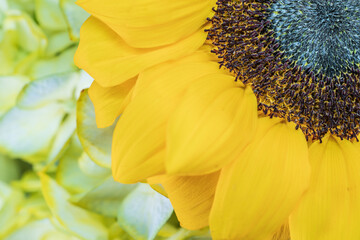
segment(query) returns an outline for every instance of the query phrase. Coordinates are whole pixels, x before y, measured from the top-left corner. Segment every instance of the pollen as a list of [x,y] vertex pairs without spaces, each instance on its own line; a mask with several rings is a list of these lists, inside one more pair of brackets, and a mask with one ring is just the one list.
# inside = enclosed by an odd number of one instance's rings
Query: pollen
[[296,128],[303,131],[307,139],[320,140],[329,132],[341,138],[350,140],[355,139],[360,131],[360,69],[360,5],[354,0],[302,0],[298,1],[282,0],[218,0],[214,17],[210,20],[212,27],[208,30],[208,38],[215,46],[212,52],[217,55],[220,67],[226,68],[235,75],[235,80],[251,86],[258,100],[258,109],[270,117],[274,116],[283,118],[296,124]]

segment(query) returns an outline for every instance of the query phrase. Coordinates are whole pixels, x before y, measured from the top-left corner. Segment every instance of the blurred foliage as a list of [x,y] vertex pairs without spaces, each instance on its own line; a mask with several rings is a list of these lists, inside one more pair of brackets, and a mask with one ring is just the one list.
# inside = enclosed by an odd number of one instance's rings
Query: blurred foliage
[[94,109],[85,89],[89,87],[92,81],[90,76],[76,68],[73,62],[73,56],[79,40],[79,31],[82,24],[89,15],[76,5],[74,0],[0,0],[0,197],[0,239],[10,240],[29,239],[34,240],[81,239],[85,240],[168,239],[210,239],[208,230],[198,231],[190,231],[181,229],[168,199],[144,184],[123,185],[112,180],[110,166],[111,138],[114,126],[104,129],[97,129],[94,118]]

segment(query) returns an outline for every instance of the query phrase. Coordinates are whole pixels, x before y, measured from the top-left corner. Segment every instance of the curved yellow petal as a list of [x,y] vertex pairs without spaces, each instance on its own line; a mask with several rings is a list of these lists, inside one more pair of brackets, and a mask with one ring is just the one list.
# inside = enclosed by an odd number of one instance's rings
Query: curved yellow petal
[[76,3],[88,12],[105,23],[117,33],[130,45],[137,48],[149,48],[172,44],[192,34],[200,29],[207,21],[206,19],[214,14],[211,7],[215,7],[216,0],[179,0],[175,1],[155,0],[143,0],[139,1],[127,0],[104,0],[100,1],[96,0],[80,0]]
[[358,150],[360,143],[352,143],[349,141],[327,136],[323,139],[323,143],[316,142],[312,144],[309,150],[309,155],[312,172],[310,186],[300,204],[290,217],[290,231],[292,240],[337,240],[341,239],[354,240],[360,239],[360,230],[359,226],[360,218],[360,155]]
[[220,172],[215,172],[207,175],[195,176],[172,176],[166,177],[162,183],[174,208],[176,214],[182,227],[192,230],[203,228],[209,225],[209,216],[213,201]]
[[236,86],[233,76],[222,74],[213,74],[200,79],[190,86],[182,101],[169,121],[167,135],[167,144],[166,169],[169,174],[198,175],[205,174],[216,171],[236,158],[238,154],[251,140],[254,136],[257,125],[257,100],[250,87],[244,88]]
[[257,240],[270,239],[279,227],[284,223],[306,189],[310,178],[310,169],[308,161],[308,148],[303,132],[295,130],[294,123],[286,123],[281,120],[266,118],[259,119],[258,131],[252,143],[239,155],[238,159],[229,166],[224,167],[220,176],[210,217],[210,228],[214,239]]
[[138,75],[140,71],[160,63],[187,55],[193,52],[203,45],[206,38],[206,34],[202,29],[194,33],[182,40],[171,45],[165,46],[161,48],[143,49],[133,48],[128,45],[114,32],[103,23],[95,18],[91,16],[83,25],[81,29],[81,34],[80,43],[74,58],[76,65],[86,71],[103,87],[108,87],[120,84],[129,79]]
[[[165,172],[164,163],[165,152],[166,124],[171,114],[175,110],[187,87],[198,78],[219,71],[217,64],[212,62],[207,61],[197,62],[182,60],[178,62],[170,62],[145,71],[140,74],[133,94],[133,98],[123,113],[117,124],[114,133],[112,148],[112,167],[114,178],[119,181],[125,183],[129,183],[136,182],[142,179],[161,174]],[[153,75],[151,71],[155,71],[158,74]]]
[[130,96],[131,91],[136,82],[137,78],[132,78],[119,85],[112,87],[105,88],[101,86],[94,80],[88,91],[90,98],[94,105],[97,126],[100,128],[104,128],[112,125],[115,120],[122,112],[128,103]]

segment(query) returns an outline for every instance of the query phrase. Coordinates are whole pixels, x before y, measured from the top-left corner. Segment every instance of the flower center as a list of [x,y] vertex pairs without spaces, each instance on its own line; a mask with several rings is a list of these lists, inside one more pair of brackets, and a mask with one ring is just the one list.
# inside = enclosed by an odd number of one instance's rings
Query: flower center
[[301,0],[297,1],[287,0],[218,0],[214,17],[210,20],[212,27],[208,30],[208,38],[216,47],[211,51],[218,55],[220,66],[229,69],[236,77],[235,79],[251,85],[258,100],[258,108],[270,117],[277,116],[293,122],[303,131],[307,139],[320,139],[328,132],[338,136],[342,139],[356,139],[359,132],[360,114],[360,5],[357,0]]
[[271,28],[274,30],[276,38],[280,44],[280,49],[285,53],[285,57],[295,62],[300,65],[310,68],[317,73],[321,72],[329,77],[339,76],[350,68],[359,64],[360,60],[357,52],[360,52],[360,9],[358,1],[316,0],[309,1],[305,0],[291,1],[293,0],[285,0],[276,2],[270,5],[268,20],[271,20]]

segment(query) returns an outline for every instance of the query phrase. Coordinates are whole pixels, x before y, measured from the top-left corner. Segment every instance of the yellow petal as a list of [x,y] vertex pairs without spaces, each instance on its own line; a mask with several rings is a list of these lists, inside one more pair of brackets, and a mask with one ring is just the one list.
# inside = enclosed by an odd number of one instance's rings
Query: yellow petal
[[186,65],[198,64],[203,65],[206,63],[206,71],[202,70],[204,72],[198,71],[191,71],[197,74],[196,76],[203,76],[210,73],[220,73],[227,74],[227,71],[223,69],[219,69],[217,61],[213,59],[214,55],[210,53],[210,49],[206,48],[203,46],[192,54],[185,57],[179,59],[174,62],[166,62],[153,67],[147,71],[144,71],[140,73],[132,95],[133,99],[137,95],[143,91],[148,91],[148,86],[153,83],[150,79],[157,79],[158,77],[168,73],[175,67],[173,66],[179,66],[181,69],[181,66]]
[[168,197],[167,193],[164,188],[161,184],[149,184],[152,189],[153,189],[162,195],[166,197]]
[[[125,183],[132,183],[152,176],[161,174],[165,172],[164,164],[166,129],[166,123],[168,119],[177,106],[189,84],[202,76],[219,71],[217,64],[209,61],[202,62],[182,61],[176,62],[170,62],[141,73],[136,84],[137,91],[133,93],[133,98],[123,113],[116,126],[114,133],[112,149],[112,167],[114,178],[118,181]],[[152,75],[152,71],[163,74],[158,74]]]
[[168,138],[167,146],[166,167],[168,174],[200,175],[216,171],[237,157],[238,153],[249,143],[255,134],[257,123],[257,100],[250,87],[246,89],[236,86],[233,76],[222,74],[213,74],[200,79],[190,86],[184,98],[170,120],[168,125],[167,140]]
[[290,236],[289,227],[288,221],[287,223],[281,226],[272,237],[271,240],[290,240]]
[[145,182],[149,184],[154,190],[166,197],[168,197],[168,195],[162,184],[162,183],[167,177],[167,175],[165,174],[161,175],[159,175],[153,176],[149,178],[147,178]]
[[198,176],[174,176],[166,177],[162,183],[174,208],[176,214],[182,227],[192,230],[203,228],[209,225],[209,216],[213,201],[216,187],[220,172],[215,172],[211,174]]
[[171,45],[165,46],[161,48],[143,49],[134,48],[129,46],[114,32],[101,22],[94,17],[90,17],[83,25],[81,29],[81,40],[74,59],[77,66],[85,70],[102,86],[107,87],[120,84],[130,78],[134,77],[141,71],[147,68],[172,59],[176,59],[180,57],[191,53],[202,46],[206,38],[206,33],[201,29],[182,40]]
[[216,0],[179,0],[175,1],[155,0],[143,0],[139,1],[127,0],[121,0],[117,1],[111,0],[80,0],[76,2],[88,12],[105,23],[122,37],[129,45],[139,48],[148,48],[161,46],[171,44],[192,34],[200,29],[207,21],[207,17],[211,17],[214,13],[211,7],[215,7]]
[[337,240],[341,239],[352,240],[356,240],[360,239],[360,230],[359,226],[360,218],[360,155],[358,151],[360,143],[352,143],[346,140],[341,141],[340,139],[329,136],[323,139],[323,143],[316,142],[312,144],[309,150],[309,155],[312,172],[310,186],[300,204],[290,218],[290,231],[292,240]]
[[129,95],[135,84],[137,78],[133,78],[119,85],[112,87],[105,88],[100,86],[96,81],[93,82],[88,91],[90,99],[91,99],[94,105],[96,117],[96,123],[99,128],[104,128],[112,125],[115,120],[122,112],[126,106],[128,102],[125,100],[131,97]]
[[310,169],[308,161],[308,150],[306,141],[302,132],[295,130],[294,123],[286,123],[278,119],[271,119],[266,117],[259,120],[258,131],[253,141],[230,166],[226,166],[221,172],[210,217],[210,228],[214,239],[259,240],[270,239],[278,228],[284,223],[306,189],[310,178]]

